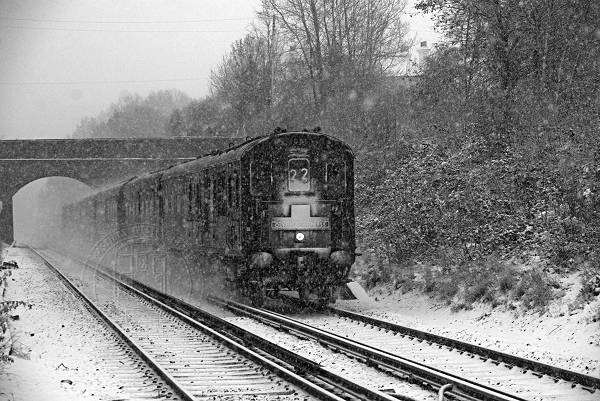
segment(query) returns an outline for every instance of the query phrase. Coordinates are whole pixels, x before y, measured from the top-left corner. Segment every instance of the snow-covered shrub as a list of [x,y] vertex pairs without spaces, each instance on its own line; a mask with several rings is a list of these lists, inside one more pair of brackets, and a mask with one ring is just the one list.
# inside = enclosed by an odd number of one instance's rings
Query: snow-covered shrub
[[590,262],[585,264],[583,270],[581,274],[581,279],[582,285],[579,296],[585,301],[589,301],[595,297],[600,296],[600,259],[597,254],[594,254],[594,258]]
[[533,269],[523,273],[511,294],[511,298],[517,301],[521,302],[522,306],[528,309],[536,309],[543,310],[553,298],[554,293],[552,288],[557,285],[555,280],[553,280],[545,273],[538,269]]
[[0,259],[0,266],[3,266],[0,270],[0,362],[12,361],[9,355],[9,352],[12,345],[8,338],[9,322],[11,318],[11,312],[20,306],[32,307],[32,305],[22,301],[5,301],[5,291],[8,284],[8,280],[12,273],[13,265],[4,265]]

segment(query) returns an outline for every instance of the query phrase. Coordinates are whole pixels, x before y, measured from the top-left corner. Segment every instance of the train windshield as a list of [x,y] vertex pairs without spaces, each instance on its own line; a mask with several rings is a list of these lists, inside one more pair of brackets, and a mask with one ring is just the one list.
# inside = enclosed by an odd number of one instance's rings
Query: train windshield
[[345,163],[342,161],[336,161],[332,162],[328,162],[326,166],[326,174],[325,179],[327,191],[327,196],[332,197],[339,196],[345,194],[346,188],[346,172]]
[[288,185],[289,191],[295,192],[308,191],[310,190],[310,164],[308,159],[304,158],[293,158],[288,161]]

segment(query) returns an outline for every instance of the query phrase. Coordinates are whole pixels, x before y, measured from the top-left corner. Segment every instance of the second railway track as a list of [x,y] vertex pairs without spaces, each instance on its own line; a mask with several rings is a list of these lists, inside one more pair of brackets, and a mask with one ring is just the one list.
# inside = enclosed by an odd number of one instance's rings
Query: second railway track
[[414,330],[333,308],[328,308],[335,316],[324,314],[291,317],[270,311],[216,298],[212,298],[215,302],[241,315],[287,330],[311,337],[356,356],[364,358],[371,364],[379,364],[382,369],[390,369],[426,382],[438,389],[446,384],[452,385],[449,395],[473,397],[479,399],[573,400],[600,400],[600,379],[487,349]]
[[409,341],[414,345],[424,342],[430,345],[438,345],[467,354],[471,356],[504,364],[508,367],[520,368],[523,373],[530,372],[536,376],[544,375],[555,378],[557,381],[561,380],[582,386],[586,391],[600,393],[600,378],[569,370],[481,346],[397,324],[374,318],[358,313],[330,306],[325,309],[329,314],[341,317],[340,324],[346,325],[346,329],[359,327],[363,330],[346,330],[358,338],[370,335],[373,330],[388,332]]

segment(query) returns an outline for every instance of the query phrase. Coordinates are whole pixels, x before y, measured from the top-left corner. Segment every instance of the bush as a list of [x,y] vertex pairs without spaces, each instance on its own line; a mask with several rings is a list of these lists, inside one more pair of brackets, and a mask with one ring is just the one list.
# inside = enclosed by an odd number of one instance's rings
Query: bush
[[387,263],[376,257],[371,256],[367,256],[364,261],[356,263],[354,267],[353,275],[361,280],[363,284],[368,290],[378,285],[389,284],[393,284],[394,289],[403,288],[405,292],[411,289],[414,285],[414,268]]
[[467,304],[471,304],[482,299],[486,295],[488,294],[489,290],[487,282],[481,282],[465,289],[464,300]]
[[535,269],[526,272],[523,274],[515,287],[511,295],[512,299],[521,301],[523,306],[528,309],[542,309],[546,307],[553,297],[552,287],[554,283],[548,276],[548,275],[539,270]]
[[[0,291],[2,295],[2,301],[0,301],[0,338],[6,338],[6,333],[9,327],[10,312],[19,307],[20,306],[32,307],[33,306],[22,301],[4,301],[4,293],[5,289],[8,284],[8,279],[12,274],[12,269],[2,269],[0,272]],[[8,355],[9,353],[6,347],[10,347],[13,345],[3,341],[0,345],[0,362],[13,361]]]
[[598,289],[600,289],[600,261],[597,255],[595,254],[592,260],[584,265],[581,275],[582,288],[581,288],[579,296],[581,297],[583,301],[588,301],[592,300],[596,296],[598,296]]
[[517,282],[516,271],[512,268],[507,268],[500,276],[498,280],[498,288],[501,293],[505,294],[509,292],[509,291],[513,289]]
[[460,289],[459,284],[447,278],[442,280],[437,284],[437,288],[436,293],[439,298],[446,301],[447,303],[451,303],[452,298],[456,296]]
[[544,309],[555,295],[553,287],[558,288],[558,283],[540,269],[521,271],[510,265],[499,262],[497,257],[491,257],[483,260],[464,263],[459,266],[438,268],[427,265],[422,265],[400,268],[400,266],[383,268],[376,273],[372,272],[370,277],[377,277],[369,282],[380,280],[378,284],[385,283],[382,277],[392,277],[395,289],[402,288],[402,293],[418,287],[424,292],[452,306],[452,310],[469,309],[477,302],[489,303],[494,307],[514,301],[519,301],[525,309]]
[[591,319],[595,322],[600,322],[600,304],[596,306],[595,311],[592,315]]
[[429,265],[424,267],[423,278],[423,291],[427,293],[433,292],[436,289],[437,285],[437,278],[434,274],[432,269]]

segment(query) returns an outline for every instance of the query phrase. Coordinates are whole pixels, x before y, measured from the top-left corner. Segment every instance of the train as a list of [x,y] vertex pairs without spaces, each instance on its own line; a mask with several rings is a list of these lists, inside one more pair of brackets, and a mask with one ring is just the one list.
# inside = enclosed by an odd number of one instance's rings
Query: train
[[262,305],[267,297],[282,291],[297,291],[300,298],[323,303],[334,302],[341,287],[346,284],[355,259],[354,154],[348,145],[335,137],[319,132],[276,132],[272,134],[250,138],[246,142],[164,169],[133,177],[64,206],[62,213],[61,242],[70,244],[70,250],[99,265],[165,292],[187,299],[233,290],[256,305]]

